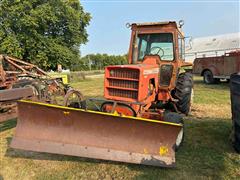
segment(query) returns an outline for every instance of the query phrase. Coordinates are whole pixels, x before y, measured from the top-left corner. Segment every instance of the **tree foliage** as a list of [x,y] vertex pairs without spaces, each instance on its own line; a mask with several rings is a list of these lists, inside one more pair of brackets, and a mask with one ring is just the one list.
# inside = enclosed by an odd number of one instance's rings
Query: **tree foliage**
[[74,70],[100,70],[109,65],[117,65],[126,64],[127,62],[127,55],[117,55],[99,54],[90,54],[81,58],[76,64],[72,64],[71,69]]
[[62,64],[65,68],[71,67],[70,66],[80,59],[80,51],[79,49],[80,45],[87,42],[87,37],[86,26],[89,25],[90,18],[90,14],[85,12],[79,1],[80,0],[2,0],[0,2],[0,53],[11,55],[25,60],[40,66],[45,69],[55,69],[58,63]]

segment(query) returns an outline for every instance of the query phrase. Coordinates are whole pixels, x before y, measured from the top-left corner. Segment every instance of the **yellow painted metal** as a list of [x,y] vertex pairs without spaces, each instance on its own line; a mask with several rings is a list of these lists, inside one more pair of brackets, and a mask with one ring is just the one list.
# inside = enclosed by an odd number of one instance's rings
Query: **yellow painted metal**
[[[43,105],[49,107],[53,107],[57,108],[64,109],[64,114],[68,114],[69,112],[66,110],[83,111],[93,113],[100,114],[108,116],[119,116],[118,113],[113,113],[113,114],[102,112],[89,110],[79,109],[68,107],[51,104],[49,104],[38,102],[36,102],[28,100],[19,100],[19,102],[23,102],[33,104]],[[182,127],[182,125],[180,124],[168,122],[156,120],[149,119],[137,117],[127,116],[121,116],[121,118],[124,118],[129,119],[129,118],[141,121],[153,122],[154,123],[166,124],[175,126],[179,126]]]
[[69,84],[69,76],[68,78],[69,75],[68,74],[56,73],[49,73],[49,76],[53,78],[61,79],[64,85],[65,84]]

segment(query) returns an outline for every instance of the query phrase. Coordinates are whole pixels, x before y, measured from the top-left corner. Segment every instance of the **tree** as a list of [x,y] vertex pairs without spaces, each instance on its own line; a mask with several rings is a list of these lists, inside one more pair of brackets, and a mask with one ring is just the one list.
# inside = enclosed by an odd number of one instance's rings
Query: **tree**
[[0,53],[11,55],[25,60],[35,64],[45,69],[56,69],[56,65],[59,63],[66,68],[71,66],[71,64],[80,59],[80,45],[86,43],[88,35],[86,31],[86,28],[89,23],[91,18],[89,13],[86,13],[78,0],[2,0],[0,3]]
[[125,55],[115,55],[101,54],[97,53],[99,54],[89,54],[81,58],[80,62],[79,60],[78,66],[72,67],[72,69],[77,70],[89,70],[91,65],[91,69],[94,70],[96,70],[105,69],[103,68],[109,65],[118,65],[127,64],[127,56]]

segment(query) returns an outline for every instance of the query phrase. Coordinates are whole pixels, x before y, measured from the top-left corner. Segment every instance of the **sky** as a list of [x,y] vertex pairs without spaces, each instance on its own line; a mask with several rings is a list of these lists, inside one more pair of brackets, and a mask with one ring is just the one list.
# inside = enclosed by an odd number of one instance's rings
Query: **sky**
[[152,0],[147,1],[133,0],[128,1],[124,0],[79,0],[85,11],[90,13],[92,17],[90,24],[87,28],[87,31],[89,35],[87,43],[80,48],[82,56],[93,53],[104,53],[117,55],[126,54],[129,48],[130,34],[131,33],[130,29],[126,28],[126,23],[143,22],[154,22],[174,20],[177,21],[183,19],[185,23],[182,30],[185,32],[185,36],[192,36],[193,38],[238,32],[240,31],[240,11],[240,0],[227,1],[221,0],[220,1],[216,0],[206,1],[208,0],[190,2],[190,0],[181,1],[171,0],[168,1]]

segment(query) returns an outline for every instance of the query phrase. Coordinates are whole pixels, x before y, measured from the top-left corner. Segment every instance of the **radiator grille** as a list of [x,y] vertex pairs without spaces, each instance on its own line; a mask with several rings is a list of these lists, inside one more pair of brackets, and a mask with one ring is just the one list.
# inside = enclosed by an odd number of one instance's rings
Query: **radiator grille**
[[111,96],[129,98],[133,99],[137,99],[138,95],[138,92],[129,90],[113,89],[110,88],[109,91],[109,95]]
[[138,70],[132,69],[113,69],[111,70],[110,71],[110,77],[126,78],[131,79],[139,79],[139,74]]
[[113,79],[109,79],[109,85],[114,87],[118,87],[127,88],[136,89],[137,91],[138,87],[138,81],[123,80]]
[[137,69],[119,68],[120,69],[114,68],[112,69],[108,69],[109,73],[109,76],[107,77],[108,85],[106,88],[107,88],[107,97],[122,100],[125,100],[121,98],[126,98],[131,99],[135,102],[138,98],[139,75],[139,70]]

